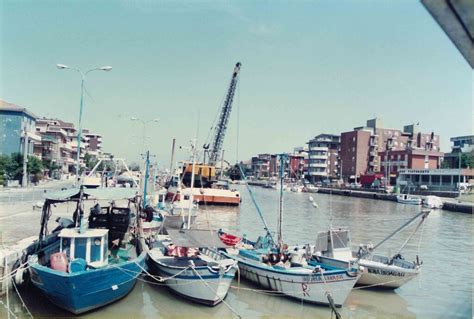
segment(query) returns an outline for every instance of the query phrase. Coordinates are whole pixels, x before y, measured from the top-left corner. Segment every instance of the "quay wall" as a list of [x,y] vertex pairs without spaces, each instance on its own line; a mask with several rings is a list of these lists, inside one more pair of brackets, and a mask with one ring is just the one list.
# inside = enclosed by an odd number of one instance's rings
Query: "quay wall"
[[[319,189],[318,193],[331,194],[345,196],[350,196],[355,197],[372,199],[393,201],[397,202],[397,195],[393,194],[377,193],[369,191],[354,190],[348,189],[321,188]],[[455,202],[451,199],[445,200],[447,199],[442,198],[443,204],[443,209],[456,212],[467,213],[472,214],[474,210],[474,204],[465,202],[463,203]],[[419,196],[423,198],[425,196]]]

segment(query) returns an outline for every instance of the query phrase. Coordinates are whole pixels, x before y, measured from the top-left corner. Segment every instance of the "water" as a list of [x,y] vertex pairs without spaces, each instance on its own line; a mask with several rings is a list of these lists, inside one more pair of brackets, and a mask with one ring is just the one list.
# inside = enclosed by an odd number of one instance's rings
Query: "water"
[[[395,291],[377,291],[365,289],[353,290],[340,312],[343,318],[471,318],[472,314],[473,224],[472,215],[439,210],[432,212],[424,224],[406,247],[402,255],[408,260],[413,262],[418,254],[424,263],[422,273],[415,279]],[[314,242],[317,232],[327,229],[329,222],[334,226],[347,226],[351,229],[353,245],[370,242],[375,244],[405,221],[419,212],[419,207],[392,202],[319,194],[311,194],[320,208],[314,208],[308,199],[310,194],[286,192],[284,200],[284,216],[283,225],[285,242],[289,244]],[[128,296],[120,301],[82,316],[86,318],[101,318],[105,317],[128,318],[204,317],[231,318],[233,313],[223,304],[211,308],[190,302],[174,295],[161,284],[149,284],[143,277]],[[296,317],[311,318],[330,318],[332,313],[325,307],[309,305],[285,297],[266,294],[258,291],[258,287],[243,281],[239,283],[235,280],[226,300],[244,318]],[[263,233],[263,227],[245,188],[240,186],[243,200],[241,207],[201,207],[197,223],[200,228],[222,228],[234,233],[245,234],[252,240]],[[40,211],[28,212],[29,203],[22,205],[0,205],[0,230],[7,242],[38,234]],[[57,308],[33,290],[21,292],[28,307],[35,317],[69,317],[70,314]],[[252,188],[271,229],[276,229],[278,202],[276,190]],[[392,239],[381,247],[379,254],[393,254],[401,246],[413,227]],[[29,318],[16,295],[10,294],[10,304],[17,318]],[[0,307],[0,317],[7,317],[6,311]],[[6,213],[7,206],[14,216]]]

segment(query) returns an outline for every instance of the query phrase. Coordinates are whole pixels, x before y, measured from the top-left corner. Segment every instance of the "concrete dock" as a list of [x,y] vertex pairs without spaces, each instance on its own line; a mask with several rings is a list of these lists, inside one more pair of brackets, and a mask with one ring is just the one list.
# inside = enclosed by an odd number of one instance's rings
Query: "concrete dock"
[[[397,199],[396,194],[379,193],[372,191],[349,189],[322,188],[321,188],[320,187],[318,193],[329,194],[344,196],[349,196],[363,198],[382,200],[395,201],[396,203]],[[452,198],[447,198],[441,197],[443,204],[443,209],[451,211],[466,213],[472,214],[474,210],[474,203],[466,202],[458,202]],[[425,196],[417,195],[423,199],[425,198]]]

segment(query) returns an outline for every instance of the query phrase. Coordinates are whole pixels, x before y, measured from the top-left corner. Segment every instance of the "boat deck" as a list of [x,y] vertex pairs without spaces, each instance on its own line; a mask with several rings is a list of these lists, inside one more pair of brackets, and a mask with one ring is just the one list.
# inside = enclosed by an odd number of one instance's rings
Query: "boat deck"
[[170,257],[168,258],[164,258],[160,259],[160,262],[168,266],[177,267],[188,267],[191,260],[193,262],[196,267],[208,266],[207,265],[209,264],[207,262],[203,260],[198,257]]

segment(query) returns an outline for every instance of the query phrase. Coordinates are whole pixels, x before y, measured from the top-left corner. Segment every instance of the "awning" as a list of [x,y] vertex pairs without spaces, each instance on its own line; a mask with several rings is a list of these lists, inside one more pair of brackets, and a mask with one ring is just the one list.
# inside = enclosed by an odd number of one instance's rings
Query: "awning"
[[[111,200],[130,199],[135,197],[138,191],[137,189],[129,188],[98,188],[90,189],[84,188],[84,197],[89,200],[93,199],[96,200]],[[80,195],[80,188],[73,188],[54,192],[46,193],[45,199],[51,201],[66,201],[72,199],[78,199]]]
[[229,247],[222,242],[219,237],[217,231],[207,230],[191,229],[187,230],[167,229],[167,231],[173,243],[177,246],[182,247],[203,248],[207,247],[214,248],[225,248]]

